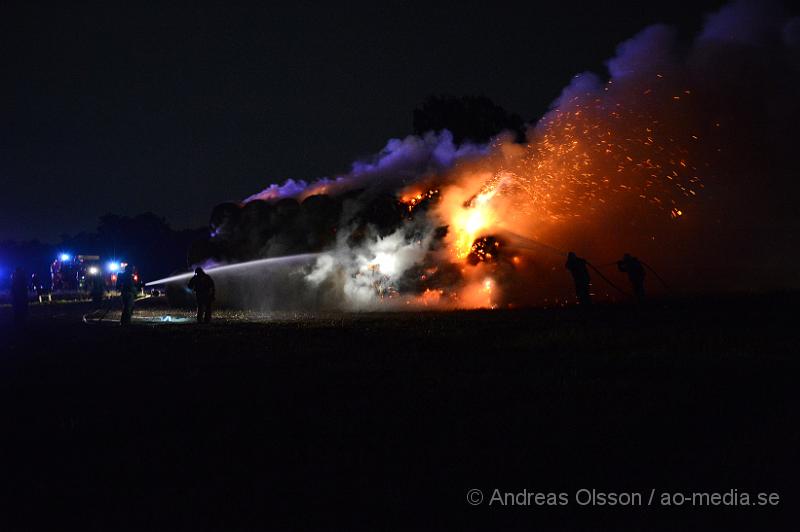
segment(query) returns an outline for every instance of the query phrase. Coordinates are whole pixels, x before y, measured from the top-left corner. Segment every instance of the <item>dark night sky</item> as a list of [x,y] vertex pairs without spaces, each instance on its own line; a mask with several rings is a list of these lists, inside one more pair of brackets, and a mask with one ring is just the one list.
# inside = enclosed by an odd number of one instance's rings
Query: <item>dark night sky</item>
[[574,74],[587,70],[600,71],[619,43],[653,22],[676,24],[687,37],[700,28],[705,13],[723,4],[718,1],[695,1],[690,9],[677,2],[530,2],[524,10],[505,2],[455,2],[448,6],[383,1],[361,6],[343,2],[325,5],[285,2],[248,7],[86,7],[5,6],[0,21],[4,66],[0,160],[0,238],[56,240],[60,233],[94,229],[97,217],[106,212],[130,215],[149,210],[164,216],[177,228],[204,225],[214,204],[230,199],[238,200],[284,178],[313,178],[347,170],[352,159],[380,150],[388,138],[411,133],[411,110],[431,93],[483,94],[527,119],[537,118]]

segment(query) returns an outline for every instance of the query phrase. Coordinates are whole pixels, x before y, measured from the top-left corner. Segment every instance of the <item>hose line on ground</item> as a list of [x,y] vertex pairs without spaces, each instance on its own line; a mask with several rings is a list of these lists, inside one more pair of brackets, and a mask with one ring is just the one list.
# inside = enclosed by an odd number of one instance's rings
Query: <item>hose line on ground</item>
[[588,265],[596,272],[599,277],[626,297],[633,297],[628,293],[619,287],[602,274],[594,265],[587,260],[586,263]]

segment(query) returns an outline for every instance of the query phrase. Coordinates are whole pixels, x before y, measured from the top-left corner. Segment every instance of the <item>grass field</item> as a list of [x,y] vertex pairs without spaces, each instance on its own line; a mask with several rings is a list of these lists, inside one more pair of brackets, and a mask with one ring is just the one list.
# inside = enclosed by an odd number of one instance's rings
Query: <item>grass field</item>
[[[131,328],[81,321],[93,308],[85,303],[34,306],[25,329],[13,328],[10,308],[0,308],[0,394],[2,506],[0,530],[22,530],[481,529],[486,530],[627,529],[648,530],[793,529],[798,516],[798,452],[800,445],[796,305],[797,294],[677,299],[644,306],[606,306],[584,313],[574,309],[408,313],[322,314],[224,312],[210,325],[161,319],[190,317],[190,312],[166,309],[157,299],[145,302]],[[781,502],[773,506],[662,507],[578,506],[573,496],[581,488],[610,492],[668,492],[776,492]],[[495,487],[502,491],[565,492],[571,500],[562,507],[511,507],[488,503]],[[481,488],[486,499],[476,507],[467,502],[468,490]]]

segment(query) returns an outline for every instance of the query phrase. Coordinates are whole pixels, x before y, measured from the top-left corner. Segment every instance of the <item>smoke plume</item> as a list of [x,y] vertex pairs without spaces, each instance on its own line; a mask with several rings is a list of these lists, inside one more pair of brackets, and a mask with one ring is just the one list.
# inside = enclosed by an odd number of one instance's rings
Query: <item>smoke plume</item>
[[587,72],[574,77],[544,116],[528,126],[526,143],[516,143],[512,134],[501,134],[485,145],[455,144],[447,131],[392,140],[370,160],[356,162],[349,173],[312,182],[289,180],[282,185],[273,185],[238,204],[219,204],[211,215],[212,238],[192,249],[193,262],[229,262],[309,252],[323,252],[313,263],[239,282],[239,302],[262,307],[343,308],[464,308],[524,305],[563,305],[575,299],[563,260],[570,249],[590,260],[595,297],[622,300],[629,286],[613,264],[626,251],[638,256],[649,266],[648,291],[666,293],[655,272],[676,292],[788,289],[798,287],[796,235],[798,231],[796,149],[800,99],[796,98],[800,69],[800,19],[788,16],[780,4],[738,0],[707,17],[705,26],[692,42],[680,42],[672,27],[652,25],[619,46],[604,75]]

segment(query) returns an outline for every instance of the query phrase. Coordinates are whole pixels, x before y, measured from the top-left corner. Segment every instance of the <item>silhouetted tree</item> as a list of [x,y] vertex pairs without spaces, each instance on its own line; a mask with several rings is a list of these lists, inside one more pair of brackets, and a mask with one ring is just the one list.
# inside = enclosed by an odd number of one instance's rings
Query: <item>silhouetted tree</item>
[[64,239],[64,243],[77,252],[82,251],[96,253],[108,258],[113,257],[135,264],[146,279],[167,275],[176,270],[185,270],[187,266],[187,253],[192,242],[207,235],[207,229],[173,231],[165,219],[152,213],[144,213],[131,217],[107,214],[101,217],[96,233],[79,235],[75,237]]
[[131,217],[108,214],[101,217],[96,232],[82,232],[76,235],[61,235],[61,242],[55,245],[41,244],[35,241],[23,243],[5,242],[0,244],[0,257],[6,262],[23,266],[45,278],[49,277],[49,267],[58,252],[68,252],[73,254],[100,255],[105,261],[114,258],[127,261],[137,266],[144,279],[149,280],[168,275],[177,270],[187,270],[187,253],[192,242],[207,236],[207,229],[187,230],[173,230],[164,219],[151,213],[146,213]]
[[507,130],[515,133],[517,142],[524,142],[524,121],[519,115],[510,113],[484,96],[469,96],[457,97],[449,95],[434,95],[429,97],[413,113],[413,126],[415,134],[420,135],[428,131],[439,131],[446,128],[453,134],[455,143],[460,143],[466,140],[483,143],[502,131]]

